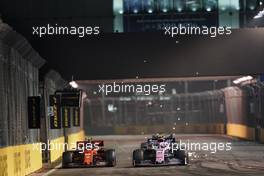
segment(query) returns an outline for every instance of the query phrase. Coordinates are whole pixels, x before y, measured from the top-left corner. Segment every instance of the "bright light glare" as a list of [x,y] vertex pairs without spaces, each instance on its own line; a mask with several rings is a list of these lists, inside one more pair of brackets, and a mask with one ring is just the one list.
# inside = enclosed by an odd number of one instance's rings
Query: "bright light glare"
[[134,13],[138,13],[138,9],[134,9],[133,11]]
[[165,13],[168,11],[165,7],[162,11]]
[[250,8],[250,10],[254,10],[256,8],[252,5],[248,8]]
[[224,6],[220,8],[222,9],[220,10],[225,11],[226,9],[226,7]]
[[74,81],[72,81],[68,84],[70,84],[72,88],[78,88],[78,84]]
[[232,82],[235,84],[239,84],[243,82],[252,80],[254,78],[251,76],[244,76],[246,77],[242,77],[237,79]]
[[264,8],[263,10],[259,12],[255,17],[254,15],[254,19],[262,18],[264,15]]
[[213,10],[212,9],[211,7],[207,7],[206,10],[207,11],[209,12]]
[[123,14],[124,13],[123,10],[119,10],[119,14]]
[[197,8],[192,8],[193,13],[194,12],[197,11]]
[[180,12],[182,11],[182,8],[177,8],[177,11]]
[[257,15],[253,17],[255,18],[253,19],[258,19],[262,17],[263,16]]

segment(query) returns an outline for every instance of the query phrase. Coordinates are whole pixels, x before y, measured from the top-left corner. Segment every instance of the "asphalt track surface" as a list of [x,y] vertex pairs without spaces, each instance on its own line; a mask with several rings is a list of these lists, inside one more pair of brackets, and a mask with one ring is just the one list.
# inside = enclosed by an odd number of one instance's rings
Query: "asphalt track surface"
[[225,136],[215,135],[176,135],[177,140],[202,143],[204,142],[208,143],[217,142],[231,142],[232,150],[228,151],[218,151],[213,154],[209,151],[191,151],[190,162],[189,166],[173,166],[151,167],[140,167],[134,168],[132,165],[132,151],[139,147],[140,143],[145,140],[146,135],[139,136],[102,136],[92,137],[95,139],[103,139],[107,148],[115,148],[117,155],[117,166],[112,168],[111,167],[89,168],[71,168],[67,169],[59,168],[50,175],[55,176],[98,176],[112,175],[115,176],[130,176],[139,175],[146,176],[171,175],[188,176],[192,175],[199,176],[215,176],[217,175],[222,176],[224,175],[237,176],[241,175],[264,176],[264,145],[252,142],[243,141]]

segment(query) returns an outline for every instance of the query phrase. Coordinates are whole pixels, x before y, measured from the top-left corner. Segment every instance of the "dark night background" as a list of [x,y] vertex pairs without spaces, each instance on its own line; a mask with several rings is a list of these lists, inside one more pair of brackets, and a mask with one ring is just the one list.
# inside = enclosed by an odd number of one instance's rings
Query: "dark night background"
[[[234,30],[232,35],[213,38],[202,36],[183,36],[173,39],[160,33],[112,33],[113,27],[113,20],[112,1],[108,0],[86,1],[82,0],[72,1],[65,1],[59,0],[55,1],[25,0],[27,1],[1,0],[0,5],[0,10],[3,20],[28,39],[32,45],[48,63],[41,69],[43,73],[50,68],[54,69],[61,73],[65,79],[71,79],[72,74],[75,79],[109,79],[134,78],[169,77],[207,75],[232,75],[259,74],[264,72],[264,29],[242,29]],[[76,36],[55,36],[39,38],[31,35],[32,31],[32,26],[39,26],[49,24],[55,24],[79,26],[99,25],[103,32],[100,36],[80,38]]]

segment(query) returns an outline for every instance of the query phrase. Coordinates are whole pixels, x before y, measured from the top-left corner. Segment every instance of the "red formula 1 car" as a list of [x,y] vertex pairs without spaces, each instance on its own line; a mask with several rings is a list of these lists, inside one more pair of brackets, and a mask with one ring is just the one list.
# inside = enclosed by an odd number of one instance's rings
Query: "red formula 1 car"
[[62,166],[63,168],[72,167],[86,167],[101,166],[105,166],[114,167],[116,164],[116,157],[115,150],[113,149],[106,149],[102,146],[104,146],[104,142],[102,141],[78,141],[76,147],[77,145],[77,149],[69,151],[63,152],[62,159]]

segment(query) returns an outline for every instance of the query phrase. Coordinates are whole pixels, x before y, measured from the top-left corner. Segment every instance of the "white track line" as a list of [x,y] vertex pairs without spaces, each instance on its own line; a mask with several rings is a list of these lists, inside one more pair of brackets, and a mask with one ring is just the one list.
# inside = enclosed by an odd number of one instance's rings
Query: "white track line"
[[57,170],[59,170],[57,169],[61,167],[61,164],[60,164],[58,165],[54,168],[55,169],[50,170],[46,173],[41,176],[48,176]]

